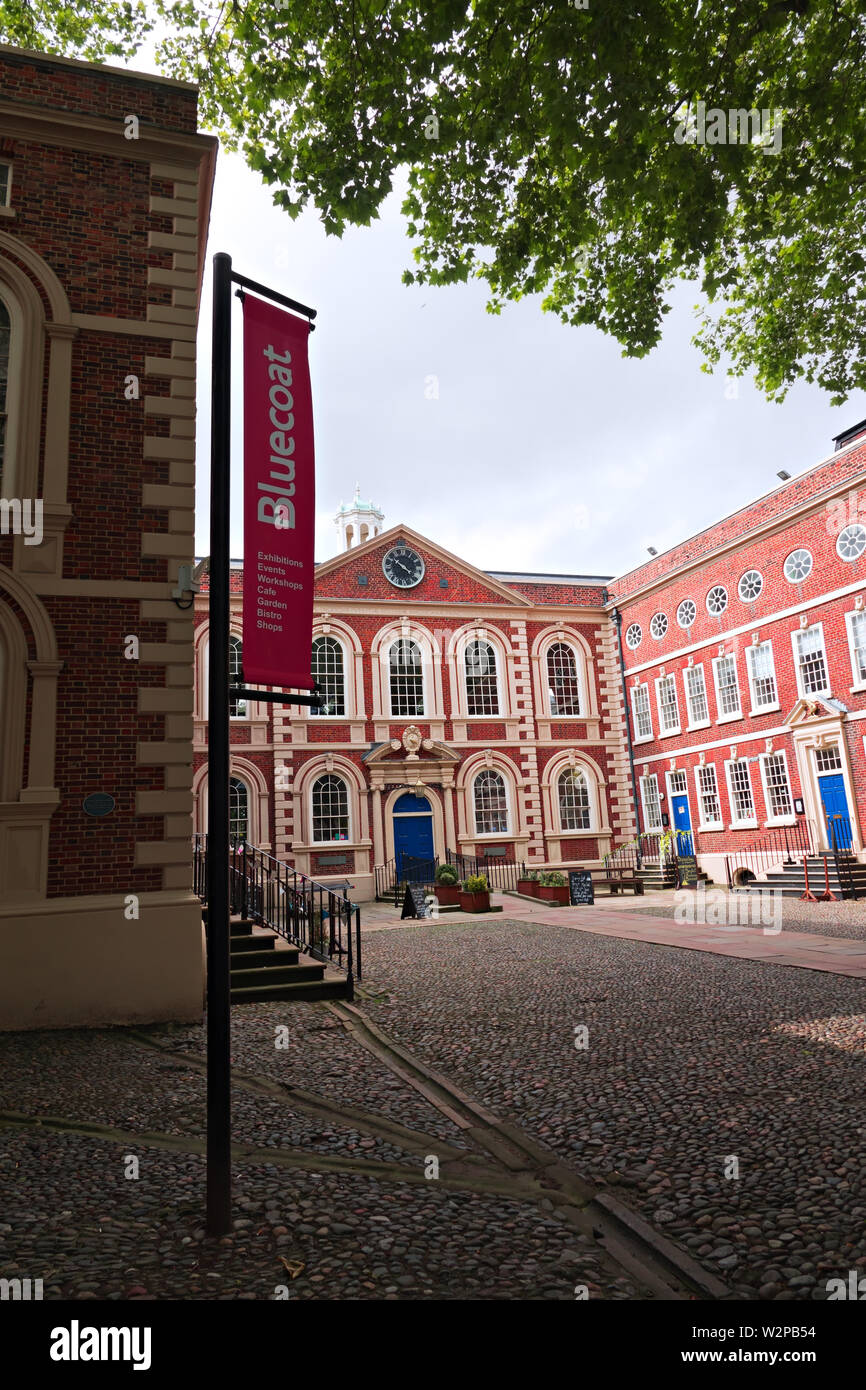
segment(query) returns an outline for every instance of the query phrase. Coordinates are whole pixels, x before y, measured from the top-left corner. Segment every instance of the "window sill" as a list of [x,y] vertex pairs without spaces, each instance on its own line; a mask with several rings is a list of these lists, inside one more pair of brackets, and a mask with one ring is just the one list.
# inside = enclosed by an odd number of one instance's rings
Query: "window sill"
[[4,206],[0,206],[0,217],[4,217],[12,219],[16,218],[16,210],[10,207]]
[[792,814],[788,816],[767,819],[764,823],[765,828],[778,827],[786,827],[795,825],[797,821],[796,815]]
[[772,704],[752,708],[748,711],[749,717],[756,717],[773,712],[779,712],[781,708],[780,704],[777,702]]
[[711,720],[708,719],[703,721],[695,723],[689,723],[685,732],[691,732],[705,729],[711,726]]
[[742,720],[744,716],[741,710],[736,712],[727,714],[717,717],[716,723],[717,725],[726,724]]
[[698,833],[709,833],[713,832],[724,831],[724,823],[720,821],[715,823],[702,823],[697,827]]
[[728,831],[734,831],[759,828],[757,819],[750,820],[739,822],[733,822],[728,825]]
[[654,742],[654,734],[648,735],[633,739],[633,746],[637,746],[643,744]]
[[849,689],[849,693],[853,694],[858,693],[866,693],[866,681],[852,685]]
[[682,730],[678,725],[677,727],[659,733],[659,738],[663,739],[672,737],[681,736]]

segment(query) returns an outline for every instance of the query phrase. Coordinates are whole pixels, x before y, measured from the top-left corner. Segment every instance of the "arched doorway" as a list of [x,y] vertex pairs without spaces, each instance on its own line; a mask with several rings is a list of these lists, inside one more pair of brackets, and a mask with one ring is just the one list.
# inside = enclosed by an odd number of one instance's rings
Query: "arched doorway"
[[399,797],[392,810],[396,867],[398,877],[402,875],[404,861],[412,859],[430,861],[434,858],[434,847],[432,807],[426,797],[408,792]]

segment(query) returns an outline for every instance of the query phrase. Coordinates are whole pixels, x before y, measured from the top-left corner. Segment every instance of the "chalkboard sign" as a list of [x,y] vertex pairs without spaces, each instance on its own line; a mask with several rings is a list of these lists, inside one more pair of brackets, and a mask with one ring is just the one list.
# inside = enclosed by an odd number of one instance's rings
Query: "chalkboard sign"
[[405,894],[401,919],[410,918],[431,918],[431,906],[426,900],[426,891],[423,885],[407,885]]
[[571,905],[594,905],[594,890],[590,870],[571,870],[569,874],[569,899]]

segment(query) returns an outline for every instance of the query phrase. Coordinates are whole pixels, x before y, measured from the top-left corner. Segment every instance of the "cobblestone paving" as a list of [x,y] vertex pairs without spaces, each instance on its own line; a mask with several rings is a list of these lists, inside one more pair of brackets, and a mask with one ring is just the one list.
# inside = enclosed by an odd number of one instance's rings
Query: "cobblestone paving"
[[[781,930],[833,937],[866,940],[866,900],[843,900],[833,903],[805,903],[796,899],[780,898],[781,910]],[[651,905],[643,906],[644,899],[638,899],[627,909],[646,915],[674,920],[675,904],[673,891],[667,902],[659,902],[657,894]],[[737,922],[745,927],[756,921],[756,930],[762,930],[760,906],[747,916],[746,908],[738,906],[746,900],[738,898]],[[772,921],[772,906],[768,902],[766,910],[767,919]],[[714,891],[710,889],[706,891],[708,900]],[[820,890],[813,885],[815,894]]]
[[[371,933],[365,946],[365,978],[392,997],[363,1007],[390,1034],[475,1096],[549,1145],[588,1178],[609,1183],[629,1203],[744,1296],[786,1300],[826,1297],[826,1280],[866,1266],[866,983],[849,978],[499,919],[495,924],[447,922],[401,931]],[[575,1027],[588,1027],[588,1050],[575,1048]],[[724,1176],[731,1157],[737,1159],[739,1178]]]
[[[595,1299],[635,1298],[641,1290],[603,1255],[596,1243],[556,1218],[551,1205],[484,1191],[484,1173],[476,1191],[453,1190],[422,1179],[424,1157],[329,1117],[310,1116],[275,1098],[233,1088],[234,1140],[277,1151],[296,1146],[326,1160],[366,1162],[369,1172],[316,1172],[315,1161],[290,1168],[275,1162],[235,1162],[235,1232],[217,1243],[203,1236],[204,1162],[200,1153],[182,1151],[183,1139],[200,1142],[204,1120],[204,1072],[194,1064],[205,1044],[202,1028],[164,1027],[137,1034],[123,1029],[13,1034],[0,1037],[1,1106],[35,1118],[39,1127],[0,1126],[0,1275],[44,1280],[45,1298],[275,1299],[280,1285],[291,1299],[504,1299],[573,1300],[579,1284]],[[240,1071],[305,1087],[327,1100],[369,1110],[429,1136],[425,1151],[464,1146],[459,1130],[357,1043],[322,1005],[271,1003],[232,1011],[232,1062]],[[135,1136],[173,1136],[179,1150],[168,1152]],[[275,1029],[289,1023],[289,1049],[274,1047]],[[59,1132],[48,1127],[59,1117],[86,1131]],[[95,1124],[127,1132],[100,1136],[85,1132]],[[139,1162],[138,1178],[128,1177],[130,1155]],[[398,1164],[379,1179],[375,1167]]]
[[204,1160],[198,1156],[141,1149],[141,1177],[135,1182],[124,1179],[124,1147],[86,1137],[4,1130],[0,1136],[0,1178],[6,1193],[0,1225],[0,1265],[5,1278],[43,1278],[46,1299],[372,1299],[574,1300],[576,1283],[586,1284],[591,1297],[627,1298],[634,1288],[605,1277],[596,1247],[531,1204],[440,1189],[305,1172],[289,1174],[271,1165],[238,1164],[235,1171],[236,1217],[232,1236],[207,1242],[199,1224],[204,1203]]

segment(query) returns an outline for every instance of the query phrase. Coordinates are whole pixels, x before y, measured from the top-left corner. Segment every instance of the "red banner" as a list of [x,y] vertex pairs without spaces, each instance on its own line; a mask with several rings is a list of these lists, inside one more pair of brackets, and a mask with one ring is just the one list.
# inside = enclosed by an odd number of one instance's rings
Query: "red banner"
[[314,576],[315,480],[312,404],[308,360],[309,322],[247,293],[244,299],[244,518],[243,673],[247,683],[310,690],[314,684],[310,675]]

